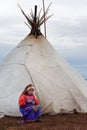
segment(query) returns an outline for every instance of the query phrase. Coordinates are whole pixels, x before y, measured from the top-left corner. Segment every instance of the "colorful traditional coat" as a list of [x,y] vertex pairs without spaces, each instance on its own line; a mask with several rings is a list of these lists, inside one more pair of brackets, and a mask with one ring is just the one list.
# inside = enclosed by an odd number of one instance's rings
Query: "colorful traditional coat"
[[[39,118],[41,114],[41,110],[39,106],[38,108],[39,104],[37,97],[33,94],[31,95],[22,94],[19,98],[18,104],[19,103],[20,112],[22,113],[22,117],[25,122],[30,122],[37,121]],[[27,101],[29,100],[33,101],[31,102]],[[38,109],[34,109],[34,107],[36,108]]]

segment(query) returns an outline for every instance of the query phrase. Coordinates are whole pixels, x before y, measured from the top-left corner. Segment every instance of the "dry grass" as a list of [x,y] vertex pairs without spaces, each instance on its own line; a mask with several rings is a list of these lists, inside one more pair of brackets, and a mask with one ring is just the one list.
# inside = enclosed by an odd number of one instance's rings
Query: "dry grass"
[[42,118],[44,121],[42,124],[41,122],[29,123],[20,124],[17,122],[21,119],[19,118],[9,117],[5,117],[1,119],[0,120],[0,130],[87,130],[87,114],[67,114],[65,115],[60,115],[50,116],[46,115],[42,116]]

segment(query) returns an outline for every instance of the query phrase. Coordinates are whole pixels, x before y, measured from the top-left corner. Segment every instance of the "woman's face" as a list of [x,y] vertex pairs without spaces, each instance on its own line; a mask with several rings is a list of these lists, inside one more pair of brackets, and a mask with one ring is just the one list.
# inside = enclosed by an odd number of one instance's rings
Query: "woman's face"
[[33,94],[34,90],[33,89],[29,89],[31,90],[28,90],[28,95]]

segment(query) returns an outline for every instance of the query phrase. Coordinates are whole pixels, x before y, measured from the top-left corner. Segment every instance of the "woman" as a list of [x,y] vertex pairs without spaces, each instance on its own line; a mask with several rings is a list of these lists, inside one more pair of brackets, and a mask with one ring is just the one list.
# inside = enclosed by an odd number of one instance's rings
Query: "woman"
[[22,113],[22,117],[24,122],[34,122],[38,120],[39,120],[40,114],[41,116],[41,111],[39,103],[37,98],[34,93],[34,88],[32,84],[27,85],[26,87],[19,98],[18,104],[19,103],[20,112]]

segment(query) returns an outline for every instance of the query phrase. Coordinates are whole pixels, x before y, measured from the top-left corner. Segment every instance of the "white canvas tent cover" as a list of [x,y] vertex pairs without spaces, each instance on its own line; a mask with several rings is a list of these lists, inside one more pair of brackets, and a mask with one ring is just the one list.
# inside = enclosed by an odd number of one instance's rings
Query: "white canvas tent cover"
[[18,98],[21,93],[26,85],[30,83],[33,83],[35,87],[36,94],[38,97],[41,104],[43,113],[56,114],[62,112],[73,112],[75,108],[78,112],[87,112],[87,84],[81,76],[63,59],[59,56],[55,50],[43,36],[39,36],[37,39],[33,37],[35,36],[30,35],[25,38],[5,59],[0,69],[0,113],[6,115],[12,115],[19,116],[20,114],[18,106]]
[[27,84],[31,83],[34,85],[36,94],[38,98],[42,108],[42,112],[43,114],[48,113],[48,114],[67,113],[71,113],[75,110],[78,112],[83,112],[83,113],[87,112],[87,84],[85,80],[81,77],[79,73],[74,70],[55,50],[44,36],[40,34],[36,38],[34,34],[30,34],[22,41],[20,43],[5,59],[2,64],[0,68],[0,117],[4,116],[5,115],[15,116],[19,116],[21,115],[19,109],[18,103],[18,99],[20,95],[24,89]]

